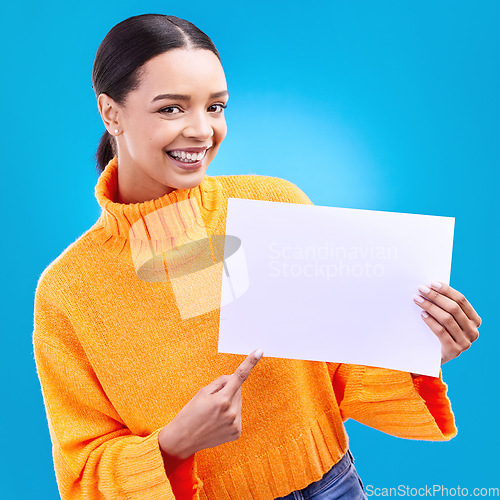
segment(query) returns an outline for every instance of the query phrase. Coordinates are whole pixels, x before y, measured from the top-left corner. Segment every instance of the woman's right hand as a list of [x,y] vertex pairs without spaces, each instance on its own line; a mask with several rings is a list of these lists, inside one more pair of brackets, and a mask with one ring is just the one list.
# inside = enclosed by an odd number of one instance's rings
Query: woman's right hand
[[186,459],[196,452],[203,449],[217,446],[224,443],[236,440],[240,437],[242,428],[241,417],[242,400],[241,393],[242,384],[247,378],[262,356],[262,351],[256,350],[251,353],[240,365],[232,375],[223,375],[208,385],[202,388],[160,432],[158,438],[161,450],[168,455],[181,459]]

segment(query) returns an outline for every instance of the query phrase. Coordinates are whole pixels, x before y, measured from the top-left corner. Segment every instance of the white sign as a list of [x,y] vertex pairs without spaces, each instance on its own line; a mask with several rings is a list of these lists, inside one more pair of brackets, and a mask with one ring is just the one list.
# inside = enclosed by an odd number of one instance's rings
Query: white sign
[[375,366],[434,376],[438,376],[440,368],[440,342],[420,316],[421,309],[412,300],[421,284],[427,285],[433,280],[449,283],[455,218],[229,198],[224,259],[227,264],[235,253],[234,242],[239,240],[238,258],[223,268],[219,339],[219,352],[246,354],[257,348],[264,350],[264,356],[345,363]]

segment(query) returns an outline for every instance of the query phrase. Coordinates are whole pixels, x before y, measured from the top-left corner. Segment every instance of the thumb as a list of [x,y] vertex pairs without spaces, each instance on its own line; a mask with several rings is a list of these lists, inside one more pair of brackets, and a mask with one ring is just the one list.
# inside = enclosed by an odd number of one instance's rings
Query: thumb
[[230,377],[230,375],[222,375],[205,387],[209,394],[214,394],[221,390],[226,384]]

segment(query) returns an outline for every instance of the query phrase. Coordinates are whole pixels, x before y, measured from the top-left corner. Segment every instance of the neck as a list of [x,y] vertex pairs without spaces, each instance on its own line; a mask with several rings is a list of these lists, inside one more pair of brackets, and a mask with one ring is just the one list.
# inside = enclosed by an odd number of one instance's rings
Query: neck
[[[205,176],[199,185],[183,189],[174,189],[156,198],[141,202],[128,200],[118,188],[118,166],[116,156],[106,167],[99,177],[95,190],[97,200],[102,210],[101,216],[96,226],[100,239],[99,243],[120,253],[129,246],[132,226],[132,237],[137,232],[134,228],[142,228],[149,239],[154,238],[160,228],[164,231],[163,236],[168,235],[176,240],[191,232],[193,223],[206,228],[209,234],[215,229],[221,216],[223,206],[222,193],[222,187],[219,181],[213,177]],[[161,220],[157,220],[160,215],[164,216]],[[138,226],[133,225],[139,221]],[[175,241],[176,245],[181,241]]]

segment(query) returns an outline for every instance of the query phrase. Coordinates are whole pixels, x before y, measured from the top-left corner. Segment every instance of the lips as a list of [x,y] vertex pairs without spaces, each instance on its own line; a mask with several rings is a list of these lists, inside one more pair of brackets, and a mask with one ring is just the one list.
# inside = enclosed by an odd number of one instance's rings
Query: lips
[[193,164],[198,161],[203,160],[206,155],[206,153],[210,147],[199,147],[195,148],[194,147],[190,148],[175,149],[166,151],[167,154],[172,158],[186,164]]
[[[203,161],[206,156],[208,149],[206,148],[186,148],[184,149],[179,149],[171,150],[166,152],[172,162],[178,167],[184,170],[196,170],[202,167]],[[199,151],[192,151],[197,150]]]
[[209,149],[213,146],[204,146],[202,147],[197,147],[177,148],[166,151],[169,153],[175,151],[183,151],[187,153],[198,153]]

